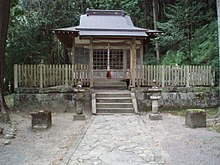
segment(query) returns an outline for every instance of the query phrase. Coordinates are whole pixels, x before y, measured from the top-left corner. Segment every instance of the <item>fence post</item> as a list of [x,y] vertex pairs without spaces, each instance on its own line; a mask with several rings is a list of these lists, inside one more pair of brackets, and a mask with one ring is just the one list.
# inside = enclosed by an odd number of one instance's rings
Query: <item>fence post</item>
[[186,87],[190,87],[190,82],[189,84],[190,80],[190,75],[189,70],[189,66],[187,64],[186,69]]
[[14,87],[15,89],[18,88],[18,66],[16,63],[14,66]]
[[163,64],[162,66],[162,78],[161,76],[162,82],[162,87],[165,87],[165,68]]
[[[210,73],[212,77],[211,82],[211,86],[214,86],[216,84],[214,83],[215,77],[215,72],[214,70],[212,75],[212,70]],[[211,67],[211,66],[210,65],[210,67]]]
[[39,65],[40,69],[40,88],[43,88],[43,64],[41,64]]
[[65,86],[68,87],[68,65],[66,63],[65,68]]

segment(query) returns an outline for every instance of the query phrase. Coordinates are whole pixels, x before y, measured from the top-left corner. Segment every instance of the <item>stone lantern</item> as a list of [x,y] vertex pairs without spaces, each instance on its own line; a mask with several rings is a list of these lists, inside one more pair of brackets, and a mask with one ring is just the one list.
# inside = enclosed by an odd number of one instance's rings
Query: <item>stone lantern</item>
[[161,93],[162,89],[160,87],[156,86],[156,80],[153,80],[153,84],[152,88],[148,89],[148,92],[151,93],[150,99],[152,100],[152,111],[149,116],[149,119],[152,120],[162,120],[162,116],[158,111],[158,100],[161,99]]
[[76,105],[76,113],[73,117],[74,120],[85,120],[85,115],[83,113],[85,101],[84,99],[85,97],[85,89],[82,88],[82,83],[79,81],[76,87],[75,89],[74,87],[74,93],[76,93],[75,101]]

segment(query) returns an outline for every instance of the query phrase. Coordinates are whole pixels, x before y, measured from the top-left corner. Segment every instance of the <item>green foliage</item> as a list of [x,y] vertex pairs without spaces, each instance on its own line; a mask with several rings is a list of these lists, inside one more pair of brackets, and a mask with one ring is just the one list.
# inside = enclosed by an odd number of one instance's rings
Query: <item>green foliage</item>
[[216,74],[216,85],[217,83],[217,79],[218,79],[220,75],[218,67],[219,67],[218,47],[218,36],[217,21],[215,20],[209,24],[205,25],[196,31],[195,36],[192,40],[192,60],[194,64],[211,65],[213,68]]
[[145,54],[144,63],[144,65],[157,65],[157,60],[155,56],[155,54],[151,53],[147,53],[149,54]]
[[[79,21],[80,14],[79,6],[81,1],[69,0],[71,1],[55,1],[47,0],[43,1],[39,0],[14,0],[12,4],[11,11],[11,16],[10,23],[8,31],[7,50],[6,59],[6,68],[5,76],[8,81],[12,81],[13,77],[13,65],[17,63],[39,63],[42,59],[50,64],[50,60],[53,61],[51,56],[53,49],[53,36],[51,32],[51,28],[57,28],[78,25]],[[59,57],[54,60],[59,61],[60,59]]]
[[154,52],[155,51],[154,48],[148,48],[148,52],[144,54],[144,64],[147,65],[157,65],[157,60],[155,55]]
[[216,67],[218,66],[218,55],[217,57],[218,51],[218,47],[217,42],[218,44],[217,36],[218,38],[217,25],[217,21],[215,20],[208,24],[203,26],[199,29],[196,32],[193,39],[192,40],[192,53],[193,63],[198,64],[205,64],[212,65]]
[[162,59],[162,64],[167,65],[176,65],[174,64],[183,65],[185,63],[186,57],[185,53],[182,51],[179,50],[175,51],[167,51],[166,56],[165,55]]
[[198,30],[203,26],[210,23],[213,18],[213,14],[211,11],[207,11],[207,4],[197,1],[188,0],[184,1],[178,0],[175,5],[171,5],[167,7],[167,11],[165,14],[167,18],[167,21],[158,24],[160,29],[166,33],[157,39],[160,45],[161,52],[165,56],[163,59],[163,63],[169,63],[186,64],[193,64],[193,59],[192,55],[193,49],[193,40],[196,36]]

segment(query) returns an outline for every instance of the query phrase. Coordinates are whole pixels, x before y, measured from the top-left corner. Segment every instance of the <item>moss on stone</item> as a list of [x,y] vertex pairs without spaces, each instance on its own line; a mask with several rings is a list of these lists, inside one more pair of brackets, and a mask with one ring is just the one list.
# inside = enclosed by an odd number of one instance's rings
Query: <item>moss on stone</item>
[[207,112],[203,109],[187,109],[186,112],[195,113],[204,113]]

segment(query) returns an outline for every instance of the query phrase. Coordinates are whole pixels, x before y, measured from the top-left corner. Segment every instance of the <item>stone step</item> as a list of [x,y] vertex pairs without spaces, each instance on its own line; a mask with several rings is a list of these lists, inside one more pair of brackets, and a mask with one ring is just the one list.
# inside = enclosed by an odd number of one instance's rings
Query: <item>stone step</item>
[[105,86],[102,85],[98,86],[94,86],[94,89],[99,90],[115,90],[113,89],[122,90],[127,90],[127,86],[112,85],[107,85]]
[[133,104],[131,103],[96,103],[96,107],[99,108],[133,108]]
[[96,94],[96,98],[107,98],[118,97],[116,98],[121,97],[131,97],[131,94],[129,93],[125,93],[121,92],[123,93],[98,93]]
[[113,89],[122,90],[127,90],[127,83],[125,81],[115,80],[103,80],[105,81],[101,80],[103,81],[95,81],[94,84],[94,89],[110,90],[115,90]]
[[117,90],[107,91],[103,90],[101,91],[97,91],[94,93],[99,94],[131,94],[130,91],[127,90],[123,91]]
[[96,100],[97,103],[132,103],[131,97],[97,97]]
[[98,80],[94,81],[94,85],[126,85],[128,84],[124,81],[111,79],[108,79],[104,80]]
[[98,114],[99,114],[107,113],[105,114],[113,113],[134,113],[134,109],[132,108],[98,108],[96,109]]
[[92,96],[92,105],[93,109],[92,113],[95,114],[102,114],[121,113],[138,113],[136,100],[135,95],[136,94],[129,92],[131,91],[123,91],[115,90],[113,91],[95,91],[93,95]]

